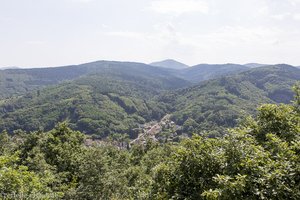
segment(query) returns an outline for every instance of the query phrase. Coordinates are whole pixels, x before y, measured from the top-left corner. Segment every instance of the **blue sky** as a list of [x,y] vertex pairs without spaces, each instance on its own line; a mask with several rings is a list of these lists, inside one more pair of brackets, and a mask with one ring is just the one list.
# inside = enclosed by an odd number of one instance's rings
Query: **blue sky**
[[287,63],[300,66],[300,0],[152,0],[14,0],[0,0],[0,67],[14,66],[29,67],[57,66],[83,63],[98,60],[111,60],[149,62],[170,58],[192,65],[202,63],[246,63],[250,62],[271,63]]

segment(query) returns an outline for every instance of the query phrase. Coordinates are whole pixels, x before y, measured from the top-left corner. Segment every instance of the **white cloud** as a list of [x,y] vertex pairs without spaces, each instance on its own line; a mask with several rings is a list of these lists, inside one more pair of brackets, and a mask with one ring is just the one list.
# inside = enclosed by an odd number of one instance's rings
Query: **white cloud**
[[[2,65],[15,65],[15,49],[17,45],[20,57],[25,58],[21,66],[36,62],[33,58],[33,51],[38,53],[42,50],[46,57],[40,58],[39,62],[57,63],[80,62],[84,59],[88,61],[97,58],[132,60],[149,60],[164,57],[170,57],[182,59],[186,62],[229,62],[261,59],[264,62],[269,63],[275,60],[300,63],[298,52],[300,51],[300,0],[251,0],[247,1],[227,0],[137,0],[133,1],[115,0],[45,0],[32,7],[21,1],[16,12],[9,12],[9,8],[15,8],[13,1],[5,1],[4,5],[0,7],[0,22],[1,42],[0,51],[3,55]],[[49,7],[55,11],[55,17],[49,17],[47,10],[42,10]],[[53,28],[60,29],[59,34],[51,34]],[[46,56],[56,54],[59,59],[54,59]],[[19,37],[18,32],[24,32],[24,37]],[[27,51],[28,47],[32,48],[32,51]],[[37,8],[40,12],[35,12]]]
[[178,33],[176,30],[176,28],[173,23],[169,22],[160,22],[162,23],[158,23],[153,26],[155,32],[158,37],[164,39],[174,39]]
[[289,1],[291,5],[296,6],[298,4],[300,4],[300,0],[287,0]]
[[209,6],[208,5],[205,1],[197,0],[156,0],[151,3],[151,10],[152,10],[159,13],[166,14],[174,14],[179,15],[184,13],[195,12],[199,12],[205,14],[207,14],[209,10]]
[[191,44],[196,42],[197,40],[201,45],[205,44],[209,44],[206,47],[216,44],[232,45],[233,46],[237,45],[237,46],[241,45],[252,44],[263,44],[261,43],[269,44],[273,43],[282,32],[281,30],[273,28],[265,28],[259,27],[253,28],[249,28],[238,26],[234,27],[228,26],[226,26],[219,29],[212,33],[203,34],[197,35],[194,37],[190,36],[186,37],[185,41],[189,41]]
[[271,15],[272,20],[273,19],[280,20],[280,21],[293,19],[293,20],[300,21],[300,14],[296,13],[297,14],[289,13],[283,13],[281,14]]
[[271,18],[278,20],[283,20],[290,16],[292,14],[290,13],[283,13],[281,14],[271,15]]
[[300,14],[294,14],[293,17],[295,20],[299,20],[300,22]]
[[258,6],[257,10],[254,12],[256,12],[256,16],[263,16],[268,15],[270,14],[270,10],[269,6],[266,2],[262,1],[259,3],[263,5],[259,6]]
[[93,1],[95,0],[69,0],[69,1],[83,3],[88,3]]
[[130,31],[112,31],[110,32],[106,32],[105,35],[112,36],[123,37],[130,38],[134,38],[136,39],[141,38],[143,37],[143,33],[136,32]]
[[29,45],[42,45],[46,44],[46,41],[36,40],[32,40],[24,42]]

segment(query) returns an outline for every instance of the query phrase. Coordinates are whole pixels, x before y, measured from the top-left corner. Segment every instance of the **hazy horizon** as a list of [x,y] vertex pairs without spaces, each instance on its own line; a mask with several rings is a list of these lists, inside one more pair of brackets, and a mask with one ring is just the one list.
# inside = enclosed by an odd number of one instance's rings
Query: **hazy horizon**
[[296,66],[300,66],[300,58],[298,54],[300,50],[300,0],[249,0],[245,1],[231,0],[226,1],[216,0],[133,0],[126,1],[116,0],[49,0],[37,1],[3,0],[0,4],[0,26],[1,40],[0,51],[1,55],[0,68],[13,66],[25,68],[75,65],[100,60],[110,60],[148,63],[168,59],[174,59],[188,65],[194,65],[204,63],[235,63],[239,64],[254,63],[273,64],[284,63]]
[[[79,63],[74,63],[62,65],[57,65],[49,66],[45,65],[37,66],[0,66],[0,69],[24,69],[39,68],[43,68],[60,67],[69,66],[86,64],[96,62],[106,61],[110,62],[133,62],[146,64],[151,65],[152,62],[148,63],[136,61],[124,60],[106,60],[100,59],[98,60],[93,60],[85,62]],[[242,63],[237,63],[229,62],[227,63],[197,63],[192,65],[188,65],[188,67],[191,67],[202,64],[214,65],[223,64],[236,64],[240,65],[255,64],[276,65],[277,64],[285,64],[290,65],[296,67],[300,67],[300,66],[296,65],[292,65],[288,63],[260,63],[256,62]],[[167,60],[174,60],[181,63],[186,64],[186,63],[179,61],[175,59],[169,58],[165,58],[167,59],[152,61],[155,62],[159,62]]]

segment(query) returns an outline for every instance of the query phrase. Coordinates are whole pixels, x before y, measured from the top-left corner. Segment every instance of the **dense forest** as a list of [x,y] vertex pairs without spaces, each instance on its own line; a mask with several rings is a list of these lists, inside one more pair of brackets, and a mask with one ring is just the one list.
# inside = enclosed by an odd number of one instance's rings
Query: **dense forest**
[[205,0],[133,0],[0,0],[0,200],[300,200],[300,55],[300,0],[247,0],[243,1]]
[[248,117],[237,127],[230,130],[224,137],[212,138],[196,135],[176,143],[171,142],[163,144],[149,140],[145,145],[135,145],[128,149],[116,147],[113,143],[87,144],[87,136],[80,132],[71,130],[65,123],[59,124],[52,130],[45,132],[39,131],[27,133],[20,130],[11,135],[4,131],[0,136],[0,190],[2,199],[16,199],[21,197],[25,199],[300,199],[300,86],[294,86],[295,98],[292,104],[265,104],[259,107],[257,117]]
[[[293,96],[291,88],[300,77],[300,70],[292,66],[284,65],[267,66],[250,69],[244,66],[231,64],[221,65],[200,65],[179,70],[160,68],[138,63],[126,63],[102,61],[83,65],[58,68],[21,70],[20,75],[24,73],[34,75],[37,79],[50,80],[54,78],[70,77],[63,82],[43,88],[32,89],[20,96],[18,88],[12,97],[0,99],[0,131],[6,130],[10,133],[18,129],[26,131],[48,131],[54,128],[56,123],[67,121],[72,129],[102,138],[115,134],[121,134],[133,138],[137,135],[137,129],[145,124],[154,120],[158,121],[167,114],[172,114],[171,118],[180,128],[176,131],[177,135],[198,133],[199,134],[208,134],[214,137],[225,134],[227,128],[231,128],[237,125],[239,121],[249,114],[255,114],[255,108],[264,103],[289,103]],[[13,81],[17,84],[21,82],[16,77]],[[198,76],[199,82],[195,82],[194,76]],[[71,80],[75,73],[77,77]],[[87,71],[80,76],[83,70]],[[73,70],[69,77],[67,74]],[[20,72],[15,69],[14,73]]]
[[[190,67],[171,61],[149,65],[141,63],[106,61],[100,61],[86,64],[53,68],[0,70],[0,199],[192,199],[300,199],[300,104],[300,69],[284,64],[266,66],[226,64],[222,65],[211,65],[203,64]],[[166,66],[170,62],[174,68]]]
[[203,82],[194,86],[166,93],[160,96],[159,101],[170,104],[173,109],[173,118],[176,123],[183,126],[186,131],[195,133],[199,133],[205,131],[213,135],[217,135],[223,132],[224,128],[233,127],[246,116],[250,114],[255,114],[255,108],[260,105],[266,103],[289,103],[293,97],[293,93],[290,89],[295,82],[300,79],[300,71],[293,67],[285,65],[278,65],[255,68],[248,71]]

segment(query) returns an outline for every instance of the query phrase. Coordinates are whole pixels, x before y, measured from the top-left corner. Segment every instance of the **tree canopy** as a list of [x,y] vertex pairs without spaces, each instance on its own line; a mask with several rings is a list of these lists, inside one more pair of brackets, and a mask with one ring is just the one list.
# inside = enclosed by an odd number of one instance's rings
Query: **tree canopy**
[[218,138],[210,138],[198,135],[183,140],[178,143],[160,143],[152,141],[126,149],[107,143],[94,143],[90,145],[86,145],[86,136],[80,132],[71,130],[65,123],[59,124],[52,130],[48,132],[39,131],[28,133],[18,130],[12,136],[4,132],[0,135],[0,187],[2,198],[15,199],[16,195],[33,199],[37,197],[41,199],[181,199],[300,199],[300,90],[299,85],[294,87],[295,93],[295,98],[292,104],[267,104],[260,106],[256,117],[248,117],[237,127],[228,131],[228,134]]

